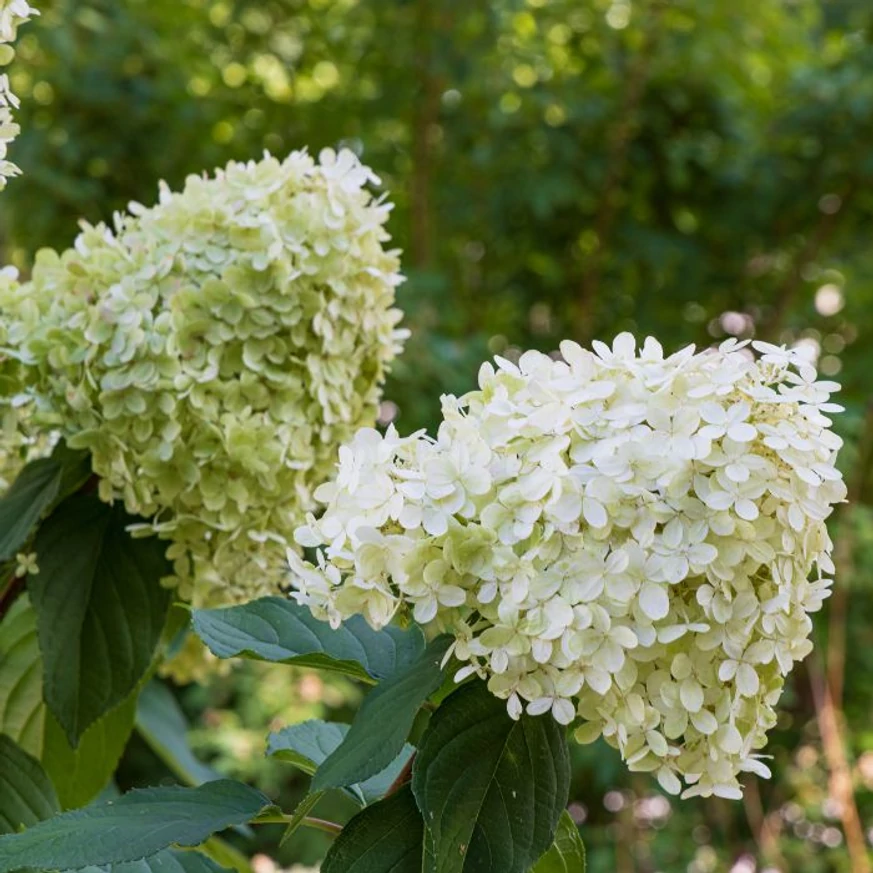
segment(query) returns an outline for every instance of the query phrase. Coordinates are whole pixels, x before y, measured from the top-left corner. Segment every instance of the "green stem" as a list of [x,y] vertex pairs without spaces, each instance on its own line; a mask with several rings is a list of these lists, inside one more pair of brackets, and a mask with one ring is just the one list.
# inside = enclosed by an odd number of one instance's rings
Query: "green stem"
[[[314,817],[305,816],[300,823],[304,826],[329,833],[335,836],[341,833],[343,829],[342,826],[334,822]],[[289,824],[294,816],[283,814],[266,814],[255,819],[250,823],[255,825],[266,824]]]

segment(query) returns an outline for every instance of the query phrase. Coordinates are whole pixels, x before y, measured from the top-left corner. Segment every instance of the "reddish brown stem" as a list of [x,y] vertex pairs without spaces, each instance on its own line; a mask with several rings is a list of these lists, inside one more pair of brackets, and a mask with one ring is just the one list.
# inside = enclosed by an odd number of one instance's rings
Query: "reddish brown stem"
[[834,705],[820,664],[814,652],[808,660],[808,670],[822,743],[830,774],[829,793],[838,806],[847,846],[852,873],[871,873],[870,859],[863,827],[856,802],[851,770],[839,715]]
[[773,864],[782,870],[787,865],[779,849],[780,820],[778,815],[767,814],[764,809],[759,789],[759,784],[756,778],[751,778],[744,786],[744,805],[750,828],[758,846],[761,859],[766,863]]
[[846,643],[848,604],[855,568],[855,545],[854,522],[855,508],[861,501],[865,484],[873,464],[873,398],[868,405],[858,449],[858,458],[848,482],[848,501],[841,513],[839,535],[836,542],[834,557],[835,567],[834,591],[830,603],[828,621],[827,680],[832,701],[838,712],[842,710],[846,657]]
[[26,586],[25,577],[12,577],[7,583],[0,595],[0,622],[4,618],[20,595],[24,593]]
[[391,785],[386,793],[386,797],[394,793],[411,780],[413,765],[416,754],[413,753],[401,771]]

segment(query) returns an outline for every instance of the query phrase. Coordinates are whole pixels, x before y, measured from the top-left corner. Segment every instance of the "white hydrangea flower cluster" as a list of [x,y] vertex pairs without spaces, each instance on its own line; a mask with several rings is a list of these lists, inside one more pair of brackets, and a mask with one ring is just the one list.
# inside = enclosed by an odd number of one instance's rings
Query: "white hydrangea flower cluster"
[[[4,73],[0,75],[0,190],[4,189],[8,179],[21,173],[19,168],[7,159],[8,147],[21,130],[13,120],[12,109],[19,107],[18,99],[11,90],[8,75]],[[7,66],[13,59],[15,54],[11,44],[16,39],[18,27],[40,13],[25,0],[0,0],[0,66]]]
[[159,204],[149,209],[132,203],[130,215],[116,215],[114,228],[84,226],[72,249],[60,254],[45,249],[38,254],[31,281],[20,285],[7,271],[0,282],[0,347],[18,406],[28,397],[27,427],[59,432],[71,447],[90,450],[104,500],[122,499],[129,512],[151,519],[141,533],[156,532],[168,540],[181,595],[201,606],[245,600],[274,589],[294,529],[314,506],[313,489],[332,474],[338,446],[375,418],[383,380],[407,333],[397,327],[401,314],[394,306],[396,286],[400,283],[398,252],[384,248],[390,204],[371,195],[366,184],[379,181],[350,151],[324,150],[317,161],[300,151],[281,161],[267,155],[259,162],[231,163],[213,177],[189,176],[182,194],[161,188]]
[[793,351],[757,342],[760,358],[734,339],[697,355],[692,347],[665,358],[660,344],[648,338],[637,355],[634,337],[622,333],[611,347],[595,342],[595,354],[564,341],[559,360],[534,351],[481,367],[478,390],[461,398],[443,397],[444,419],[436,439],[363,429],[340,454],[338,479],[315,492],[327,510],[296,532],[301,546],[323,546],[314,565],[290,553],[292,596],[335,625],[356,612],[379,628],[405,607],[419,624],[455,635],[454,656],[466,663],[455,678],[479,674],[514,716],[549,712],[563,725],[582,719],[576,738],[584,742],[602,735],[622,753],[631,770],[654,772],[665,790],[693,795],[740,796],[739,772],[769,773],[756,752],[764,746],[786,675],[810,650],[811,613],[822,607],[833,569],[825,520],[847,491],[833,461],[841,443],[827,416],[841,408],[828,401],[837,384],[816,381],[815,369]]

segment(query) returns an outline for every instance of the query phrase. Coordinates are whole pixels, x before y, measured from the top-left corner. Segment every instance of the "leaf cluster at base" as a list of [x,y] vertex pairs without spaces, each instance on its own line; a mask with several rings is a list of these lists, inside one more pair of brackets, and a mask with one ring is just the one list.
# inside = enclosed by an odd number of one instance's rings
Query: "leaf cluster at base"
[[171,597],[160,581],[171,571],[163,543],[155,538],[132,539],[127,527],[140,520],[100,500],[91,487],[91,465],[88,453],[72,451],[60,442],[50,456],[28,463],[0,499],[0,734],[11,738],[40,763],[52,781],[62,808],[73,808],[89,802],[107,785],[133,729],[137,696],[154,665]]
[[[582,873],[584,854],[577,830],[564,811],[569,791],[569,758],[564,729],[549,716],[510,718],[504,702],[491,695],[483,681],[471,681],[445,696],[447,656],[453,639],[443,635],[426,644],[419,628],[375,632],[364,623],[351,622],[337,631],[315,621],[304,607],[282,598],[266,598],[239,607],[194,611],[193,627],[217,654],[328,668],[374,684],[351,726],[315,721],[290,726],[271,735],[267,753],[313,775],[312,790],[292,816],[275,809],[264,795],[239,783],[219,779],[192,756],[184,740],[185,723],[172,698],[156,685],[137,687],[113,709],[105,710],[125,686],[110,676],[98,696],[72,694],[62,722],[50,707],[41,716],[46,744],[42,757],[59,771],[49,779],[39,762],[9,738],[0,743],[0,756],[17,781],[5,794],[26,799],[17,806],[0,798],[0,820],[7,835],[0,837],[0,873],[26,868],[67,870],[84,868],[129,873],[213,873],[212,861],[175,850],[216,840],[218,831],[251,823],[286,823],[286,838],[304,823],[336,832],[339,826],[309,816],[325,792],[340,789],[364,808],[340,831],[321,870],[332,873]],[[89,598],[95,587],[113,585],[119,565],[147,580],[152,553],[135,554],[123,528],[113,527],[115,511],[77,495],[62,503],[36,536],[63,551],[68,527],[90,544],[84,555],[66,557]],[[200,787],[146,789],[68,813],[54,814],[63,806],[81,805],[100,785],[79,778],[88,768],[86,749],[121,749],[135,719],[145,737],[181,780]],[[41,613],[24,602],[15,615],[14,647],[32,651]],[[51,604],[64,570],[61,559],[47,552],[49,572],[31,590],[36,603]],[[131,683],[147,670],[131,651],[123,675]],[[144,639],[157,639],[160,609],[155,606]],[[23,741],[31,737],[20,712],[13,720]],[[147,612],[155,603],[145,591],[139,605]],[[61,668],[79,675],[75,656]],[[73,639],[83,644],[82,625],[75,622]],[[116,620],[124,622],[124,607],[114,604]],[[43,652],[46,670],[55,662]],[[420,734],[416,750],[408,740]],[[88,714],[104,709],[96,721]]]
[[[351,726],[315,721],[290,726],[270,735],[267,753],[313,775],[312,792],[289,819],[286,838],[296,829],[328,790],[341,789],[365,808],[346,825],[325,859],[322,873],[529,873],[538,862],[548,865],[537,873],[549,873],[563,849],[554,841],[569,792],[569,757],[563,728],[550,717],[509,718],[505,703],[492,695],[482,681],[469,682],[446,697],[435,711],[414,752],[407,740],[428,699],[441,696],[446,682],[444,663],[453,639],[444,635],[424,646],[419,630],[390,628],[390,634],[373,632],[365,623],[352,620],[335,632],[314,621],[306,609],[280,598],[268,598],[235,608],[194,611],[193,626],[214,654],[325,667],[379,683],[363,702]],[[583,862],[578,852],[566,854],[566,870],[581,873]],[[564,844],[577,832],[572,822],[562,830]]]
[[431,719],[415,758],[411,784],[364,810],[349,823],[332,847],[322,868],[323,873],[502,873],[528,873],[552,845],[567,799],[569,788],[569,761],[565,738],[559,725],[550,718],[524,716],[516,722],[509,717],[503,702],[493,697],[481,681],[463,686],[447,698]]

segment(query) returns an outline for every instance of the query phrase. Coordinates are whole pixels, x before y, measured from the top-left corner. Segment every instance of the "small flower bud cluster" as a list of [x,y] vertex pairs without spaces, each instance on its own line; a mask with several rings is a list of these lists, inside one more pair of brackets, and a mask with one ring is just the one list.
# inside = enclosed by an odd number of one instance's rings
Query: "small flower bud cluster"
[[455,678],[478,674],[515,716],[550,712],[563,725],[579,720],[576,736],[583,743],[603,734],[635,771],[654,772],[665,790],[693,795],[740,796],[739,772],[768,773],[756,752],[764,746],[786,675],[810,650],[811,613],[822,607],[833,569],[825,520],[847,491],[833,462],[842,441],[831,429],[833,383],[817,381],[815,369],[793,351],[757,342],[757,360],[746,344],[732,340],[697,355],[692,347],[665,358],[659,343],[648,338],[638,353],[632,335],[621,334],[611,347],[595,342],[594,354],[566,341],[557,360],[535,351],[481,367],[478,391],[443,399],[443,420],[436,439],[363,429],[340,453],[338,478],[315,492],[327,510],[296,532],[301,546],[321,546],[316,564],[289,553],[295,598],[335,625],[356,612],[380,628],[402,609],[430,630],[454,634],[454,655],[465,664]]
[[167,538],[181,595],[199,605],[215,605],[254,597],[275,586],[294,529],[314,506],[313,489],[332,474],[338,446],[361,426],[374,422],[383,379],[404,338],[394,304],[399,265],[397,252],[384,249],[390,204],[372,197],[366,185],[379,180],[351,152],[324,150],[317,161],[300,151],[281,161],[267,155],[261,162],[231,163],[212,177],[189,176],[182,194],[163,188],[153,209],[131,204],[131,214],[116,215],[114,228],[85,226],[70,251],[40,251],[29,283],[20,284],[7,272],[0,283],[0,365],[18,409],[27,398],[27,427],[58,432],[72,448],[89,449],[103,500],[122,499],[128,511],[150,519],[142,531]]
[[[8,179],[21,173],[19,168],[7,159],[8,147],[20,132],[19,126],[13,121],[12,110],[20,105],[18,99],[11,90],[8,75],[4,73],[0,75],[0,190],[4,189]],[[25,0],[0,0],[0,66],[7,66],[13,59],[15,54],[11,44],[16,39],[18,27],[40,13]]]

